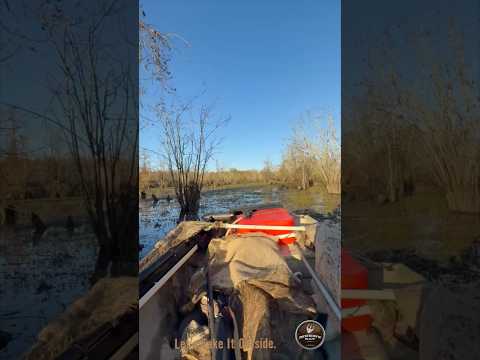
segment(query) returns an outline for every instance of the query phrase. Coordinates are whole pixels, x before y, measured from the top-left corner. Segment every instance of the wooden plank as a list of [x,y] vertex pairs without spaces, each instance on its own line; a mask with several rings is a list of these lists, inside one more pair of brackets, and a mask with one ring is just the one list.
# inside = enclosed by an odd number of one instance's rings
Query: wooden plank
[[348,299],[371,300],[395,300],[395,295],[393,291],[389,289],[378,290],[358,289],[341,289],[341,299]]

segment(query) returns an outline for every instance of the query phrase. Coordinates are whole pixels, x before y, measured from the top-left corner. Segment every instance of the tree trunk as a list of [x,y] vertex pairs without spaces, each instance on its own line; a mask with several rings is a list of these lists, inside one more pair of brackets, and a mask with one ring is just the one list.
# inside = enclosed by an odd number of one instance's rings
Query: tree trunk
[[393,165],[392,152],[390,141],[387,145],[388,163],[388,199],[391,203],[396,202],[397,198],[395,182],[395,177]]
[[116,214],[117,218],[115,222],[115,228],[114,232],[115,236],[112,242],[112,264],[110,273],[112,277],[121,276],[138,276],[138,252],[139,248],[138,227],[138,193],[135,188],[121,193],[116,206],[124,210]]
[[179,223],[180,221],[191,220],[198,220],[199,218],[198,214],[199,210],[199,198],[197,199],[190,198],[181,208],[179,219]]
[[467,189],[459,188],[447,192],[446,197],[449,210],[456,212],[473,213],[480,213],[480,197],[478,191],[474,191]]
[[108,245],[104,243],[100,244],[94,272],[91,277],[90,280],[91,285],[95,284],[98,280],[108,275],[108,269],[111,262],[111,249],[107,246]]
[[181,207],[181,209],[178,222],[189,220],[198,220],[198,215],[200,204],[201,191],[199,185],[195,183],[191,183],[183,190],[183,199],[178,199]]
[[15,225],[17,221],[17,213],[14,207],[10,205],[4,209],[5,219],[5,221],[4,221],[6,225]]

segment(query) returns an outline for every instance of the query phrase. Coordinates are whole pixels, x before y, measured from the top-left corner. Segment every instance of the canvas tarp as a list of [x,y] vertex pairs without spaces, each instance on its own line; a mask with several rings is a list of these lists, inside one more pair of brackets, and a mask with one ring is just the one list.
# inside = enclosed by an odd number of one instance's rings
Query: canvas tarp
[[211,281],[214,288],[230,293],[239,288],[240,284],[244,282],[263,291],[279,302],[283,309],[291,312],[308,313],[315,313],[315,306],[313,300],[301,291],[298,280],[294,277],[285,259],[281,254],[277,243],[272,239],[261,234],[252,234],[248,236],[230,236],[220,239],[213,239],[210,243],[208,251],[210,256],[209,267]]
[[[298,281],[293,275],[280,251],[276,241],[261,234],[250,234],[246,236],[230,236],[220,239],[213,239],[209,246],[209,269],[210,281],[214,289],[231,295],[231,304],[240,327],[240,337],[244,339],[245,345],[243,349],[249,359],[274,359],[281,355],[287,358],[296,357],[301,350],[294,340],[294,334],[296,327],[302,321],[309,318],[313,318],[316,312],[315,305],[312,299],[304,293]],[[266,338],[272,339],[275,349],[253,349],[253,341]]]

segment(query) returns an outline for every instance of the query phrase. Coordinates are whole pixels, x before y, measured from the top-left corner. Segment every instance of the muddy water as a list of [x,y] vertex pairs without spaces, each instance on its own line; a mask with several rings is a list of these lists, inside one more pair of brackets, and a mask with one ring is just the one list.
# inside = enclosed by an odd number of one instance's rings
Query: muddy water
[[[291,211],[308,209],[312,211],[324,214],[332,211],[339,206],[340,196],[329,195],[319,189],[314,188],[304,191],[281,189],[277,187],[266,186],[264,187],[253,187],[233,189],[207,191],[202,196],[199,216],[211,214],[226,213],[232,210],[247,207],[273,203],[279,203]],[[173,200],[169,202],[163,197],[154,207],[151,200],[141,201],[139,210],[140,240],[143,248],[139,256],[144,257],[153,247],[156,242],[165,236],[167,232],[175,227],[179,214],[179,207],[177,202]]]
[[351,202],[342,210],[342,239],[344,245],[355,250],[363,253],[406,249],[411,250],[421,257],[444,263],[448,263],[452,257],[461,256],[480,235],[480,218],[477,214],[455,213],[449,210],[444,197],[435,192],[424,191],[412,197],[403,199],[395,203],[383,204],[378,204],[366,201]]

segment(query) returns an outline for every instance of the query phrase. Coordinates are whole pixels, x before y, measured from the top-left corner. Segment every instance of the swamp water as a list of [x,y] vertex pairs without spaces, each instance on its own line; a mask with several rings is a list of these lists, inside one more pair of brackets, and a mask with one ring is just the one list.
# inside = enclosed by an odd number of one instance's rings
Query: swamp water
[[[50,226],[39,241],[34,241],[31,228],[23,227],[15,229],[10,227],[0,226],[0,319],[0,359],[18,359],[36,342],[38,332],[59,315],[72,303],[86,293],[90,286],[89,279],[94,270],[97,250],[96,241],[86,225],[78,227],[72,235],[61,226]],[[240,189],[214,190],[205,192],[202,197],[199,216],[218,213],[225,213],[233,209],[272,203],[280,203],[291,211],[308,209],[314,212],[325,214],[334,210],[339,205],[340,197],[326,195],[316,189],[311,189],[305,192],[268,187],[251,187]],[[143,246],[140,257],[144,256],[153,248],[154,244],[176,226],[179,213],[178,203],[173,199],[168,203],[163,197],[154,207],[151,200],[140,201],[139,209],[140,242]]]
[[71,235],[62,227],[50,227],[38,241],[34,241],[31,228],[16,229],[0,226],[0,335],[5,346],[0,350],[0,359],[17,359],[35,343],[38,332],[54,318],[60,314],[73,302],[84,294],[90,286],[89,279],[94,270],[97,247],[93,236],[87,227],[81,226]]
[[[202,195],[199,214],[200,218],[205,215],[226,213],[236,209],[274,203],[279,204],[291,211],[308,210],[321,214],[326,214],[336,209],[340,203],[340,195],[329,195],[318,189],[312,188],[306,191],[302,191],[287,189],[281,189],[277,187],[263,186],[265,187],[254,187],[207,191]],[[141,259],[151,251],[157,241],[161,239],[176,226],[180,210],[177,202],[173,198],[169,203],[163,196],[155,206],[151,199],[140,201],[139,220],[140,242],[143,247],[139,255]]]

